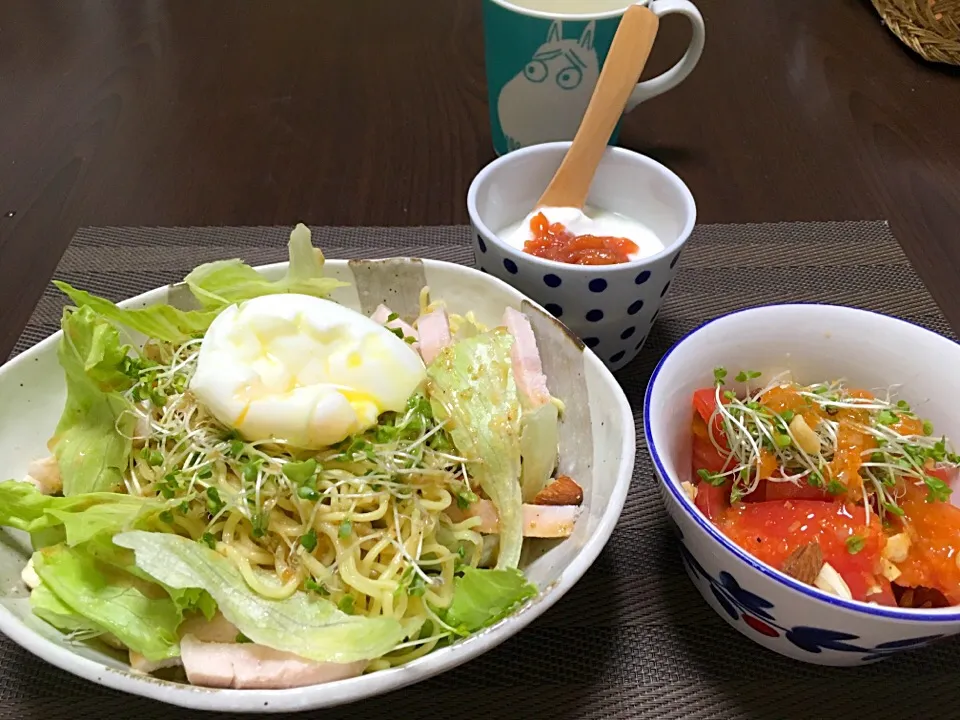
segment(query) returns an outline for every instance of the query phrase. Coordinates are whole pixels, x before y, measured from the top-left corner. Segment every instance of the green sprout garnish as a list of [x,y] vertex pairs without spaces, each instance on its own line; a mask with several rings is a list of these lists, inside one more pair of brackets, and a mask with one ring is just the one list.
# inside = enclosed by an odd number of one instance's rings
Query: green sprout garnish
[[[908,434],[910,425],[900,420],[916,417],[907,401],[887,397],[863,398],[852,392],[839,380],[805,387],[776,377],[761,388],[750,389],[741,397],[720,387],[728,375],[724,368],[714,369],[716,407],[707,427],[718,427],[723,443],[711,432],[708,436],[715,449],[725,460],[724,471],[715,474],[702,469],[697,473],[702,481],[719,486],[731,481],[730,500],[735,503],[757,489],[761,480],[761,462],[766,469],[772,459],[776,464],[774,475],[764,478],[769,482],[805,483],[838,497],[847,494],[847,482],[831,476],[833,459],[839,450],[838,435],[841,425],[868,437],[876,447],[864,450],[859,472],[863,485],[862,501],[868,524],[873,511],[884,521],[886,515],[903,516],[898,503],[903,493],[903,482],[926,487],[928,502],[947,502],[952,491],[947,483],[929,473],[932,467],[960,467],[960,458],[944,438],[933,438],[933,424],[925,420],[922,434]],[[801,443],[791,425],[797,415],[797,410],[767,407],[764,400],[772,389],[789,388],[807,408],[819,408],[820,414],[804,413],[804,436]],[[734,378],[746,384],[760,375],[754,371],[741,371]],[[807,430],[817,435],[812,440]]]

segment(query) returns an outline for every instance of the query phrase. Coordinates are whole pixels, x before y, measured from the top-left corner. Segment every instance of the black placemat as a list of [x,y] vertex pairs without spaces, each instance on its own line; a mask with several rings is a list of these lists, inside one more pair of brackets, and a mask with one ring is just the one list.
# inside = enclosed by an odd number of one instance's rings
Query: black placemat
[[[592,569],[558,604],[519,635],[484,656],[439,677],[379,698],[307,715],[328,718],[604,718],[865,718],[960,717],[957,669],[960,665],[960,642],[950,641],[865,668],[822,668],[787,660],[752,643],[717,617],[686,578],[655,489],[653,472],[642,437],[641,404],[646,382],[659,357],[684,334],[711,317],[745,306],[787,301],[816,301],[863,307],[895,315],[952,336],[939,310],[909,265],[885,222],[706,225],[697,227],[665,305],[641,355],[617,375],[635,410],[639,434],[636,472],[624,512],[612,538]],[[89,228],[79,231],[56,271],[59,279],[117,300],[178,279],[198,263],[235,256],[256,264],[283,260],[289,228]],[[187,711],[101,688],[46,665],[0,635],[0,719],[82,720],[88,718],[202,718],[216,715]],[[473,259],[466,227],[314,228],[314,239],[329,257],[377,257],[411,255],[467,263]],[[45,294],[14,352],[19,352],[57,329],[63,301],[53,287]]]

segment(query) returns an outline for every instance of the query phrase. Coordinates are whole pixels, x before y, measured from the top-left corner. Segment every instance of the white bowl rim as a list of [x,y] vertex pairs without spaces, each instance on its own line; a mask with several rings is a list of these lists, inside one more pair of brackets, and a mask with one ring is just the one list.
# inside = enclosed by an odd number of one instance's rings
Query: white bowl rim
[[[80,654],[32,629],[4,605],[0,605],[0,632],[43,661],[93,683],[132,694],[191,709],[221,712],[259,713],[296,712],[344,705],[410,686],[452,669],[487,652],[517,634],[551,607],[576,584],[593,564],[609,540],[622,513],[635,468],[636,430],[631,407],[618,381],[595,353],[580,344],[587,363],[591,363],[604,384],[616,389],[619,412],[624,422],[624,436],[621,446],[621,462],[611,495],[595,531],[588,537],[571,563],[563,567],[557,580],[538,589],[538,595],[513,614],[471,636],[403,665],[335,682],[287,689],[245,689],[211,688],[166,680],[149,675],[138,675],[128,669],[119,670]],[[537,303],[504,281],[468,266],[432,259],[404,256],[372,259],[326,259],[327,263],[346,264],[368,261],[406,260],[483,277],[485,281],[504,288],[535,306],[548,317],[553,317]],[[57,343],[63,331],[59,330],[0,366],[0,370],[29,359],[30,351]],[[166,284],[117,303],[122,307],[142,296],[173,287]],[[286,268],[290,263],[283,261],[254,267],[260,271]],[[558,320],[558,329],[575,338]]]
[[670,184],[674,185],[683,197],[684,203],[689,209],[687,221],[675,240],[658,253],[622,263],[610,265],[577,265],[548,259],[529,254],[506,243],[481,218],[476,205],[479,184],[502,165],[527,155],[536,154],[559,148],[569,148],[571,141],[555,141],[531,145],[499,156],[480,170],[471,182],[467,196],[468,213],[473,223],[499,248],[509,255],[521,257],[523,262],[529,262],[546,270],[563,268],[570,272],[584,274],[595,274],[599,272],[643,267],[681,250],[677,246],[681,246],[689,239],[696,222],[696,203],[691,191],[679,176],[663,164],[643,154],[618,146],[607,146],[603,156],[624,156],[640,164],[655,168],[662,172]]
[[650,400],[658,375],[672,353],[688,339],[708,326],[725,318],[758,310],[773,308],[821,307],[877,316],[911,326],[954,345],[960,344],[915,323],[890,315],[870,310],[813,302],[799,303],[773,303],[753,306],[726,313],[711,319],[686,334],[665,353],[652,373],[645,393],[643,414],[645,438],[650,456],[655,465],[662,483],[693,520],[711,539],[740,560],[770,579],[816,601],[822,601],[840,608],[876,617],[910,621],[945,623],[960,620],[960,607],[922,609],[916,608],[894,608],[841,598],[801,582],[755,558],[728,538],[700,512],[667,473],[656,449],[650,428]]

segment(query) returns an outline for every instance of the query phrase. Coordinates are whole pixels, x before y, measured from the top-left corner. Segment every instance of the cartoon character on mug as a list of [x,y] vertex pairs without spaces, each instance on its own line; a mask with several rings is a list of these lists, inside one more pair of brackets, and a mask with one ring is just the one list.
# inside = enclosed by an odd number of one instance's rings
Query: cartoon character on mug
[[551,24],[546,39],[523,69],[502,88],[497,105],[500,123],[509,150],[542,142],[572,139],[578,128],[599,76],[599,62],[594,46],[595,22],[589,22],[578,39],[563,39],[562,21],[557,20]]

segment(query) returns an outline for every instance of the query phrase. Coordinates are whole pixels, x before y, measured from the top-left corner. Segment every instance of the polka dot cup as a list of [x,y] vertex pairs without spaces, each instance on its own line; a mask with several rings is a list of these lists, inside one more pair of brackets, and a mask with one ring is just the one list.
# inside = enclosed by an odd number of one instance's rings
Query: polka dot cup
[[656,234],[666,248],[656,255],[617,265],[593,266],[571,265],[532,256],[498,238],[498,232],[524,218],[531,211],[563,159],[570,142],[557,142],[531,146],[502,156],[485,167],[472,182],[468,194],[468,209],[474,229],[474,250],[477,267],[512,285],[554,314],[613,370],[623,367],[639,353],[654,322],[675,275],[680,254],[694,226],[696,214],[695,202],[688,188],[671,170],[647,157],[622,148],[607,147],[588,196],[588,204],[641,221]]

